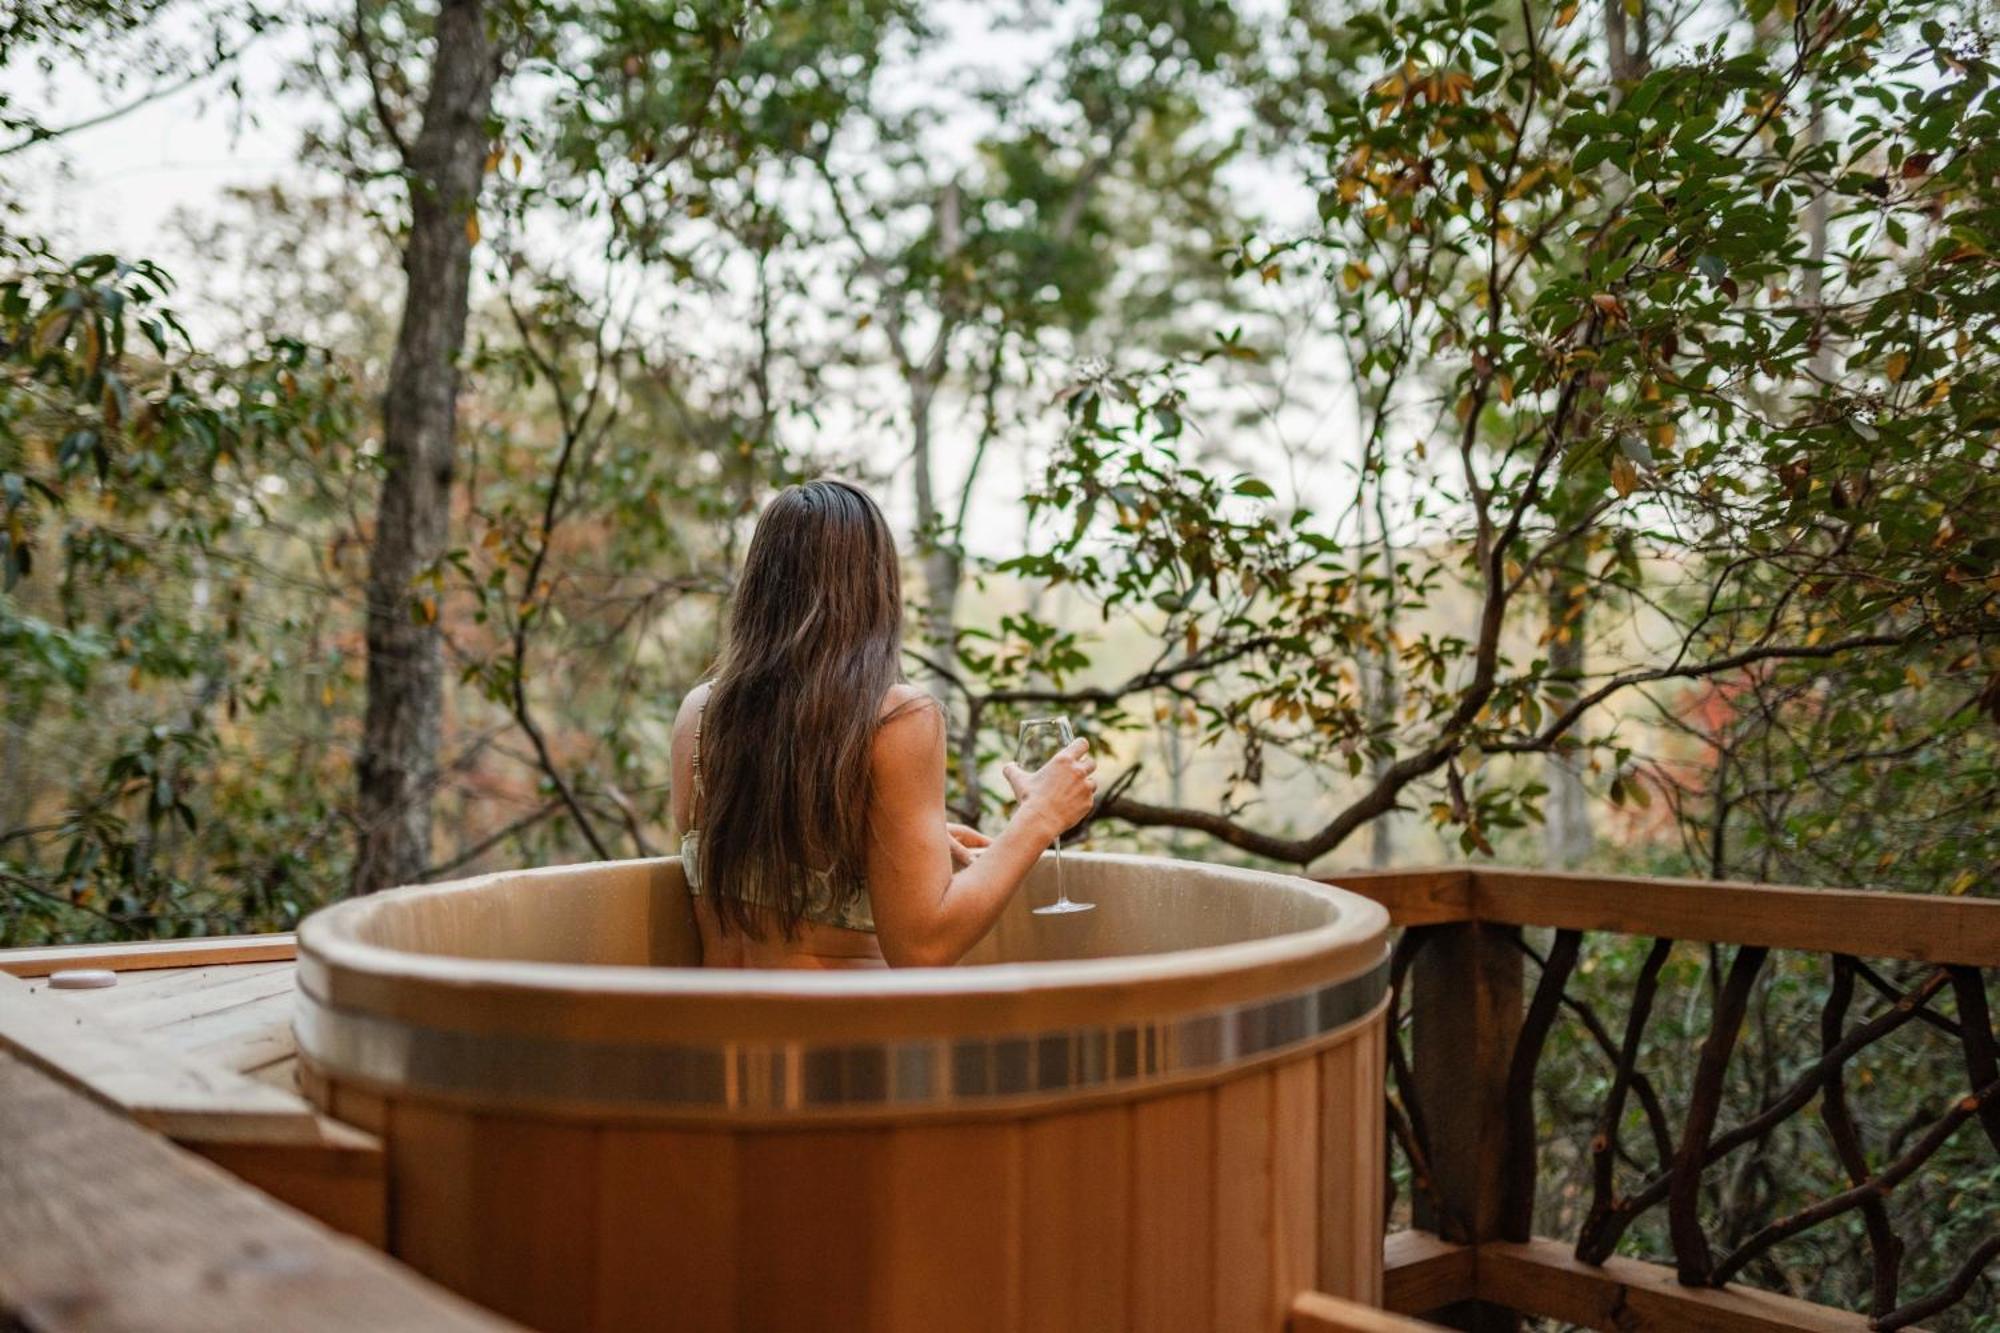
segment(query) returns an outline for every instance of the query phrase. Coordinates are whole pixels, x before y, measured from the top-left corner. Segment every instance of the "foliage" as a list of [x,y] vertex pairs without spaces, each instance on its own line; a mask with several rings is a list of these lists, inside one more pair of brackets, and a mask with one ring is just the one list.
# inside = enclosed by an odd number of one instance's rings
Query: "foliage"
[[[1653,70],[1630,87],[1609,79],[1572,9],[1515,19],[1483,0],[1446,1],[1351,18],[1355,63],[1318,134],[1321,229],[1284,241],[1243,246],[1233,263],[1255,279],[1327,281],[1365,352],[1354,371],[1381,412],[1362,470],[1387,499],[1386,544],[1362,543],[1338,496],[1240,524],[1216,521],[1213,499],[1229,482],[1202,477],[1184,442],[1190,410],[1175,375],[1081,380],[1067,397],[1073,430],[1036,502],[1065,517],[1044,549],[1004,568],[1075,586],[1107,615],[1145,613],[1157,642],[1188,647],[1106,693],[1070,692],[1112,729],[1130,722],[1129,698],[1171,687],[1216,736],[1235,735],[1246,781],[1269,750],[1318,772],[1372,751],[1386,761],[1302,835],[1267,832],[1218,812],[1119,798],[1105,816],[1199,830],[1251,853],[1305,863],[1418,790],[1469,851],[1535,814],[1536,785],[1495,757],[1591,749],[1610,770],[1612,799],[1638,791],[1630,741],[1583,725],[1600,708],[1645,687],[1805,673],[1858,658],[1878,695],[1886,677],[1953,692],[1952,715],[1995,679],[1995,367],[1987,331],[1993,166],[1986,140],[1951,136],[1992,117],[1991,68],[1977,42],[1887,10],[1803,16],[1784,34],[1753,16],[1654,57]],[[1554,586],[1621,613],[1625,641],[1597,643],[1588,673],[1556,672],[1539,592]],[[1381,604],[1455,609],[1392,641],[1401,695],[1397,716],[1370,713],[1353,664]],[[1039,628],[1024,638],[1062,644],[1072,676],[1088,650]],[[1824,257],[1800,224],[1819,207],[1827,212]],[[1255,347],[1226,339],[1209,356],[1256,356]],[[1261,532],[1248,563],[1238,533]]]
[[[1617,1043],[1653,942],[1631,937],[1591,936],[1567,992],[1574,1009],[1552,1031],[1538,1070],[1536,1235],[1576,1238],[1590,1217],[1600,1112],[1612,1081]],[[1844,1067],[1843,1102],[1852,1118],[1855,1141],[1877,1172],[1912,1150],[1967,1092],[1968,1071],[1954,1025],[1963,1014],[1951,999],[1930,995],[1926,1017],[1859,1051]],[[1626,1098],[1615,1176],[1624,1199],[1670,1166],[1673,1128],[1681,1124],[1727,962],[1723,950],[1684,943],[1673,946],[1661,968],[1636,1066],[1668,1119],[1656,1127],[1641,1097]],[[1852,1188],[1836,1152],[1822,1092],[1711,1167],[1702,1196],[1701,1224],[1723,1255],[1767,1226]],[[1947,1140],[1885,1198],[1885,1221],[1903,1241],[1896,1306],[1943,1288],[1961,1263],[1993,1234],[1995,1147],[1975,1120]],[[1723,1090],[1718,1134],[1755,1122],[1822,1057],[1823,1013],[1833,983],[1827,958],[1781,951],[1765,962]],[[1861,1213],[1850,1212],[1761,1252],[1734,1280],[1846,1310],[1870,1310],[1870,1243]],[[1920,964],[1859,963],[1864,980],[1853,988],[1844,1033],[1896,1013],[1897,996],[1918,989],[1931,969]],[[1617,1252],[1672,1266],[1676,1257],[1664,1208],[1656,1207],[1632,1224]],[[1986,1279],[1957,1307],[1923,1322],[1924,1327],[1986,1333],[1993,1327],[1993,1285]]]
[[[0,872],[9,887],[3,933],[16,939],[78,930],[88,917],[122,929],[186,931],[288,919],[313,899],[296,895],[291,863],[309,849],[274,830],[259,830],[257,884],[241,902],[198,892],[170,848],[203,832],[198,803],[220,813],[227,803],[192,794],[239,736],[237,725],[284,702],[293,637],[313,618],[310,606],[271,626],[249,617],[247,578],[275,481],[310,478],[354,433],[354,407],[339,369],[305,345],[284,341],[228,362],[196,356],[167,301],[172,286],[157,266],[96,255],[65,262],[32,238],[0,238],[0,491],[6,522],[0,641],[7,648],[4,705],[11,729],[47,726],[63,715],[93,728],[102,770],[75,774],[67,805],[51,819],[23,825],[10,818],[0,849]],[[98,713],[115,679],[123,683],[117,710]],[[255,797],[256,806],[283,795],[284,776],[271,773],[275,790]]]
[[[1619,868],[1989,894],[2000,857],[1995,213],[2000,137],[1983,16],[1865,0],[1843,9],[1690,0],[1539,7],[1466,0],[1256,6],[1123,0],[998,10],[986,35],[1040,43],[1024,67],[965,52],[951,14],[901,1],[528,4],[485,3],[505,64],[478,207],[466,219],[476,271],[449,542],[408,591],[451,664],[431,870],[653,851],[667,838],[670,719],[709,660],[747,524],[773,485],[829,468],[903,486],[923,620],[910,667],[952,687],[956,797],[975,808],[1021,715],[1069,710],[1110,756],[1095,837],[1303,865],[1346,854],[1361,830],[1405,829],[1411,852],[1534,858],[1552,755],[1586,777]],[[360,631],[384,389],[437,6],[412,0],[321,6],[160,3],[19,6],[0,22],[0,68],[88,74],[117,112],[236,69],[268,32],[301,34],[287,93],[314,108],[305,158],[345,188],[246,196],[195,238],[180,293],[160,267],[0,232],[0,943],[284,926],[346,883],[364,683]],[[1751,1058],[1765,1084],[1786,1077],[1829,985],[1815,961],[1788,961],[1762,981]],[[1941,1157],[1905,1230],[1950,1251],[1991,1228],[1986,1163]],[[1714,963],[1683,948],[1671,960],[1648,1062],[1671,1093],[1700,1034]],[[1872,1063],[1871,1136],[1894,1136],[1946,1082],[1931,1032]],[[1549,1132],[1589,1131],[1569,1093],[1603,1076],[1588,1040],[1560,1028],[1542,1083]],[[73,127],[10,86],[0,103],[0,157],[39,163]],[[1748,1176],[1737,1197],[1778,1207],[1837,1178],[1823,1144],[1786,1131],[1787,1179]],[[1028,471],[1026,545],[979,560],[971,528],[1004,506],[1003,457]],[[1786,1255],[1757,1279],[1851,1302],[1838,1245]],[[1615,1013],[1641,962],[1623,943],[1585,958],[1578,995]],[[1330,459],[1294,442],[1297,414],[1340,422]]]

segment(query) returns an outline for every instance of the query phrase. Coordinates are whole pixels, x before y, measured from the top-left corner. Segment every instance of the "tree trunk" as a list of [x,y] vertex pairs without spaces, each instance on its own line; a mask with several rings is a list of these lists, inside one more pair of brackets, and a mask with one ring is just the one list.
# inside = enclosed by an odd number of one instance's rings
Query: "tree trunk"
[[[945,544],[932,467],[931,414],[937,382],[911,384],[911,408],[914,449],[913,487],[917,510],[918,546],[925,587],[923,635],[935,660],[949,668],[954,660],[957,600],[964,572],[957,552]],[[966,726],[954,740],[955,766],[962,791],[954,813],[977,826],[980,814],[978,731],[969,717]],[[940,672],[927,673],[930,694],[949,710],[953,703],[951,682]]]
[[436,599],[418,596],[416,582],[431,571],[447,545],[454,460],[458,361],[464,343],[475,210],[484,172],[488,116],[498,67],[481,0],[444,0],[439,11],[431,76],[420,132],[407,156],[412,218],[405,251],[406,299],[384,402],[383,475],[377,508],[367,603],[367,704],[362,752],[358,764],[358,836],[352,887],[357,894],[420,880],[429,865],[431,840],[431,800],[437,779],[442,707],[442,656]]
[[[1381,647],[1364,655],[1361,666],[1370,740],[1392,732],[1401,703],[1396,644],[1399,625],[1399,599],[1396,588],[1396,552],[1389,529],[1383,476],[1378,471],[1374,480],[1373,513],[1376,528],[1372,540],[1380,554],[1382,574],[1388,581],[1388,591],[1381,609]],[[1385,869],[1394,863],[1397,812],[1392,808],[1370,822],[1369,865]],[[1393,763],[1394,755],[1371,751],[1368,763],[1369,782],[1380,783]],[[1369,506],[1361,506],[1361,544],[1369,544]],[[1387,410],[1386,402],[1377,407],[1378,414]],[[1363,485],[1367,485],[1365,451]]]
[[[1545,777],[1550,791],[1545,807],[1545,860],[1552,866],[1571,866],[1586,858],[1595,847],[1588,794],[1573,756],[1552,751],[1547,757]],[[1579,682],[1585,667],[1585,634],[1587,608],[1581,587],[1568,570],[1559,567],[1552,573],[1548,602],[1548,627],[1555,633],[1548,646],[1550,680]]]
[[[1555,866],[1572,866],[1589,856],[1595,846],[1588,796],[1575,757],[1552,751],[1545,760],[1545,779],[1550,791],[1545,805],[1544,852],[1546,863]],[[1547,605],[1550,679],[1577,682],[1584,672],[1588,606],[1580,578],[1574,580],[1559,560],[1552,575]],[[1604,13],[1608,73],[1621,86],[1644,77],[1649,67],[1647,10],[1643,3],[1632,6],[1629,25],[1625,0],[1607,0]],[[1625,90],[1619,89],[1613,100],[1621,100]],[[1571,551],[1585,549],[1580,542]]]
[[[914,381],[910,387],[913,446],[913,486],[918,532],[918,547],[925,584],[924,636],[931,641],[941,663],[950,666],[956,622],[956,608],[962,575],[960,560],[943,529],[933,473],[932,412],[937,386],[936,379]],[[936,676],[932,690],[941,701],[949,701],[949,681]]]

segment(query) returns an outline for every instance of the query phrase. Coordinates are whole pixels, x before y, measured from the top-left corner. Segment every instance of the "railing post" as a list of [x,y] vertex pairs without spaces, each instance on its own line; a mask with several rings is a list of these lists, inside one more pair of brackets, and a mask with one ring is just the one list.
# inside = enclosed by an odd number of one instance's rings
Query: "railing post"
[[[1413,962],[1411,975],[1412,1073],[1428,1134],[1432,1172],[1446,1213],[1420,1193],[1415,1200],[1416,1225],[1464,1243],[1503,1239],[1503,1204],[1506,1176],[1506,1093],[1511,1057],[1523,1020],[1523,958],[1516,928],[1469,922],[1423,927],[1428,936]],[[1514,1333],[1520,1322],[1514,1313],[1480,1302],[1464,1302],[1433,1315],[1454,1327],[1484,1333]]]

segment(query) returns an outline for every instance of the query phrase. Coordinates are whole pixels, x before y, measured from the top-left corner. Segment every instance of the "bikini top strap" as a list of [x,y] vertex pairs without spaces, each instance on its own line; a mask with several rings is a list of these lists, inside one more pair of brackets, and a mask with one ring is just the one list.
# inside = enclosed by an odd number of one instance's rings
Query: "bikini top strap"
[[703,788],[701,762],[701,745],[702,725],[707,700],[705,698],[697,709],[693,736],[692,759],[693,800],[690,814],[697,823],[700,816],[703,797]]

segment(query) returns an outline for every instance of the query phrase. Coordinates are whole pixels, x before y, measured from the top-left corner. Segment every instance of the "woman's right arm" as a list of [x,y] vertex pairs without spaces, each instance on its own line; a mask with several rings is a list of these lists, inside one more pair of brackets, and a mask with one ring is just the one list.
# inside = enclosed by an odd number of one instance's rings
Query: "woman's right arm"
[[945,819],[945,731],[941,712],[933,705],[901,711],[878,730],[871,771],[869,894],[883,956],[892,966],[944,966],[958,962],[986,933],[1053,838],[1088,813],[1095,795],[1094,763],[1084,739],[1076,741],[1033,775],[1009,765],[1008,777],[1021,801],[1006,827],[967,865],[955,871]]

